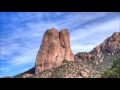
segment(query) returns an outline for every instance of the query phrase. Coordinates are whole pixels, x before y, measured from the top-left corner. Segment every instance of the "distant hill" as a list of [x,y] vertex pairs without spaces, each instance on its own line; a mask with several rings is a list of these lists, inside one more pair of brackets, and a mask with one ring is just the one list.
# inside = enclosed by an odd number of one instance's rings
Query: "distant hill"
[[26,74],[34,74],[35,72],[35,67],[34,67],[30,69],[29,70],[17,75],[12,78],[23,78],[23,75]]

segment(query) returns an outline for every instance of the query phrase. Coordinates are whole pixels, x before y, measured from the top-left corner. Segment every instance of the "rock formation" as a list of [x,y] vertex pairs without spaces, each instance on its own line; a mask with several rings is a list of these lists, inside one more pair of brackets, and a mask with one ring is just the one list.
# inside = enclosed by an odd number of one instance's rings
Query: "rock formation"
[[69,33],[67,29],[64,29],[59,32],[54,28],[50,28],[52,29],[48,29],[45,33],[43,37],[42,43],[40,47],[40,50],[38,52],[35,65],[35,74],[36,74],[44,70],[55,68],[61,65],[61,64],[63,60],[74,61],[74,56],[71,50],[70,45],[70,37]]
[[82,77],[87,78],[88,78],[88,76],[86,72],[82,71],[80,73]]
[[95,54],[96,54],[100,57],[104,57],[102,56],[102,52],[106,52],[108,55],[112,55],[120,53],[120,32],[115,32],[115,34],[114,32],[112,36],[107,38],[104,42],[99,45],[100,46],[95,47],[93,51],[90,52],[93,52]]
[[96,54],[98,57],[101,51],[99,46],[96,46],[94,49],[95,54]]
[[110,37],[109,37],[100,45],[101,51],[105,51],[111,55],[113,55],[119,53],[120,53],[120,32],[117,32],[113,33],[114,34]]
[[103,62],[104,58],[104,56],[103,52],[108,54],[109,55],[114,55],[120,53],[120,32],[115,32],[115,34],[114,32],[112,36],[107,38],[104,42],[97,46],[91,51],[90,52],[90,53],[83,52],[85,53],[80,52],[75,55],[79,57],[84,61],[85,60],[91,61],[93,61],[97,64],[95,65],[98,65],[98,62]]
[[95,60],[96,59],[95,55],[90,54],[85,52],[80,52],[75,55],[79,57],[83,59],[81,60],[90,60],[88,61]]

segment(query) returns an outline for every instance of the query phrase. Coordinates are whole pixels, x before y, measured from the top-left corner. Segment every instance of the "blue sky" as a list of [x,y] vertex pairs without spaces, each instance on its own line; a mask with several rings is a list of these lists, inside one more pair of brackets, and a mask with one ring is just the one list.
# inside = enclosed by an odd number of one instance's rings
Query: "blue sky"
[[69,30],[70,34],[71,48],[74,54],[78,52],[88,52],[93,49],[96,45],[98,45],[104,41],[107,37],[111,36],[114,32],[118,32],[120,27],[120,12],[0,12],[0,77],[7,76],[12,76],[23,72],[31,68],[35,65],[36,56],[41,44],[42,38],[45,31],[50,28],[55,28],[59,30],[66,28]]

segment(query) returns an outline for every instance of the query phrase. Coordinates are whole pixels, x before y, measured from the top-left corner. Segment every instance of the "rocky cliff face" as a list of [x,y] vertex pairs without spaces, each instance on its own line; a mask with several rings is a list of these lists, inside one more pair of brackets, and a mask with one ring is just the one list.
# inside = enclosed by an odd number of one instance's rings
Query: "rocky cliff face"
[[36,74],[44,70],[55,68],[61,65],[61,64],[64,59],[70,61],[74,61],[74,56],[71,50],[70,45],[70,37],[69,33],[67,29],[64,29],[59,32],[54,28],[50,28],[52,29],[47,30],[44,35],[43,38],[42,43],[40,47],[40,50],[38,52],[35,65],[35,74]]
[[112,36],[107,38],[104,42],[97,46],[91,51],[89,52],[91,53],[83,53],[81,52],[76,54],[76,56],[80,57],[82,60],[86,60],[95,62],[98,66],[99,61],[100,62],[103,62],[105,57],[104,53],[106,53],[106,54],[111,56],[112,55],[119,54],[120,52],[120,32],[115,32],[115,34],[114,32]]

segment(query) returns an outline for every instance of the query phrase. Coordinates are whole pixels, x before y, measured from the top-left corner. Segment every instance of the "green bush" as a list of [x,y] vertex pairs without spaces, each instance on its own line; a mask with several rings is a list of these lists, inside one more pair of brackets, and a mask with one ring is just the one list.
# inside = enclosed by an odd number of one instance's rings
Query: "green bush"
[[102,77],[103,78],[120,78],[120,57],[119,59],[114,61],[113,64],[112,68],[103,72]]

